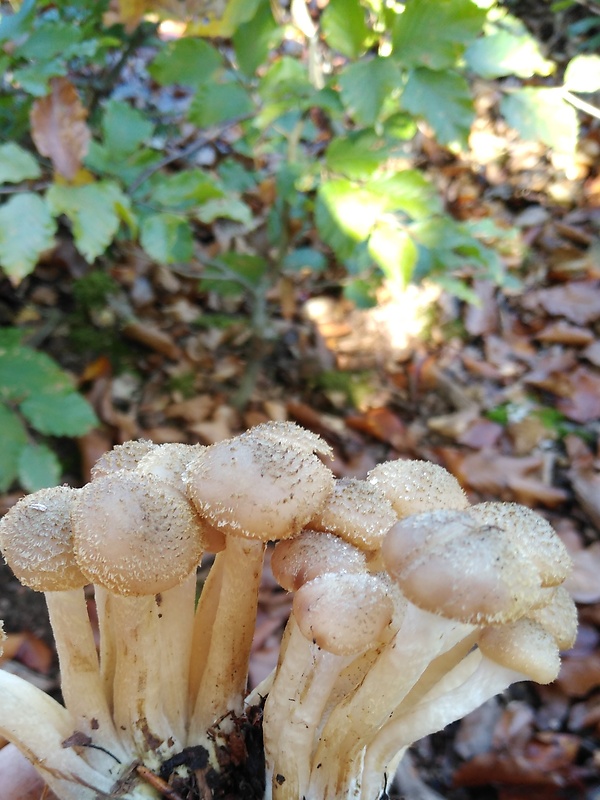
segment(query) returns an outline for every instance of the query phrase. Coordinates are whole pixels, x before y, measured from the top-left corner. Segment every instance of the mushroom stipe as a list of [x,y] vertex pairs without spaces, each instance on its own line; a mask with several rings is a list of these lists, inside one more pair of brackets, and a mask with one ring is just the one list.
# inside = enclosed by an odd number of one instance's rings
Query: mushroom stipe
[[[0,671],[0,734],[20,748],[59,800],[226,800],[383,800],[405,750],[418,738],[441,729],[517,681],[552,682],[560,669],[559,652],[573,645],[577,622],[575,606],[562,584],[571,566],[565,547],[544,518],[516,503],[471,504],[454,477],[437,464],[399,460],[379,465],[364,479],[336,479],[327,464],[331,449],[320,437],[291,423],[267,423],[211,447],[128,442],[100,458],[87,487],[45,489],[20,500],[0,522],[0,548],[21,583],[46,594],[59,657],[64,706],[14,675]],[[250,692],[247,682],[265,548],[272,548],[272,570],[282,589],[295,595],[274,673]],[[94,584],[101,640],[98,653],[87,614],[84,586]],[[196,605],[196,569],[206,552],[217,554]]]

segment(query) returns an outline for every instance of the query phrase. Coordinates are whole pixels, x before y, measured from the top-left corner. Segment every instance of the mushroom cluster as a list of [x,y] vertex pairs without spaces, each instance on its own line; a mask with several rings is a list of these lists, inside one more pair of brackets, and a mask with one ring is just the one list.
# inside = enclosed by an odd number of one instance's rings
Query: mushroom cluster
[[[549,524],[532,510],[510,503],[471,504],[455,479],[441,467],[421,461],[396,461],[378,465],[364,480],[336,479],[325,463],[330,449],[318,436],[291,423],[267,423],[211,447],[129,441],[100,458],[86,487],[44,489],[20,500],[0,522],[0,548],[21,583],[45,593],[59,657],[64,706],[8,672],[0,672],[0,733],[18,746],[61,800],[128,799],[216,800],[221,797],[273,800],[378,800],[410,743],[460,718],[517,680],[553,681],[559,671],[559,651],[571,646],[576,630],[575,606],[562,585],[570,567],[567,552]],[[295,594],[274,673],[248,694],[247,677],[266,544],[273,543],[272,572],[283,589]],[[88,616],[84,586],[94,584],[100,639],[98,651]],[[196,603],[196,569],[204,553],[217,554]]]

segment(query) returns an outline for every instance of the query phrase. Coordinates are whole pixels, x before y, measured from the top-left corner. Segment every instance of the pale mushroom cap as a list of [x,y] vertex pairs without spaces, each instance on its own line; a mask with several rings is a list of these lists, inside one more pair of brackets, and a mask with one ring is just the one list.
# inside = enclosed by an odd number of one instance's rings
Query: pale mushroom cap
[[154,446],[144,454],[137,464],[136,469],[141,472],[152,475],[174,486],[184,493],[186,492],[186,485],[183,479],[183,474],[190,463],[207,448],[201,445],[191,445],[180,443],[167,443],[160,445]]
[[362,573],[352,574],[326,573],[303,585],[294,596],[293,612],[299,628],[306,638],[328,652],[338,655],[353,655],[367,649],[379,640],[393,616],[393,604],[387,596],[384,584],[375,576]]
[[555,586],[561,584],[569,574],[572,563],[565,546],[552,527],[543,517],[527,507],[514,503],[487,502],[472,506],[469,512],[483,524],[493,525],[503,528],[517,543],[537,565],[543,586]]
[[286,421],[272,421],[259,424],[245,432],[241,437],[259,441],[269,441],[307,453],[315,453],[327,458],[332,458],[332,448],[317,434],[294,423]]
[[285,441],[279,442],[269,436],[260,440],[252,431],[234,439],[218,443],[208,448],[191,463],[186,473],[189,496],[200,513],[212,524],[227,533],[256,538],[266,541],[289,537],[297,533],[322,506],[332,489],[334,480],[332,473],[306,446],[294,450]]
[[178,490],[151,475],[125,470],[95,479],[80,491],[72,511],[75,553],[82,570],[91,580],[118,594],[127,595],[150,595],[164,591],[182,582],[199,563],[203,550],[202,535],[194,512],[189,503]]
[[483,655],[504,667],[518,672],[526,678],[541,684],[551,683],[558,675],[560,668],[560,660],[559,651],[554,639],[540,624],[529,619],[523,618],[511,624],[486,628],[479,637],[478,644]]
[[40,490],[19,500],[0,521],[0,547],[7,562],[16,576],[22,584],[38,591],[58,591],[83,587],[88,581],[78,566],[74,553],[70,515],[71,505],[79,490],[64,486]]
[[571,648],[576,640],[578,621],[577,608],[570,594],[564,587],[560,586],[552,590],[552,594],[548,603],[542,607],[536,608],[527,613],[527,617],[538,623],[549,633],[553,636],[559,649],[563,651]]
[[520,617],[531,607],[539,592],[539,578],[534,565],[522,559],[502,532],[481,530],[475,527],[468,534],[434,543],[420,551],[411,561],[401,560],[399,566],[393,561],[393,553],[388,552],[384,543],[383,555],[388,572],[398,583],[405,596],[417,606],[429,612],[470,624],[494,624],[510,622]]
[[142,458],[157,445],[148,440],[129,440],[120,445],[116,445],[113,449],[103,454],[94,465],[91,470],[91,475],[93,479],[125,469],[129,470],[134,469]]
[[333,533],[365,551],[374,551],[379,549],[385,535],[391,526],[398,520],[391,504],[382,491],[374,484],[353,478],[345,478],[337,481],[323,508],[313,518],[308,525],[311,529]]
[[367,481],[378,487],[386,496],[399,518],[435,509],[463,509],[470,505],[466,495],[455,477],[441,466],[429,462],[416,460],[397,460],[379,464],[368,473]]
[[279,541],[272,552],[271,567],[274,577],[282,587],[288,591],[295,591],[305,583],[324,573],[337,572],[366,572],[366,558],[363,552],[341,539],[331,534],[306,530],[297,536]]

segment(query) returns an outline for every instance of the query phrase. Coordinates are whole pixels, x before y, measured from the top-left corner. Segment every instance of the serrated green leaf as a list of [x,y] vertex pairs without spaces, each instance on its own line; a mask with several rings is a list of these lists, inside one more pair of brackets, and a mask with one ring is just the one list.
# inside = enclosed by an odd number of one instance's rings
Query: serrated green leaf
[[47,192],[46,199],[54,215],[63,214],[70,220],[76,247],[89,263],[104,253],[113,240],[122,221],[132,225],[135,221],[130,208],[130,201],[117,184],[108,180],[80,186],[53,185]]
[[73,390],[73,385],[71,380],[50,357],[29,347],[18,344],[9,344],[0,348],[0,400],[7,400],[19,403],[31,396],[42,394],[49,395],[54,393],[63,394]]
[[0,43],[10,39],[14,39],[26,33],[35,16],[36,8],[36,0],[24,0],[17,12],[11,15],[6,14],[0,20]]
[[565,88],[571,91],[586,93],[592,93],[600,90],[600,56],[596,55],[580,55],[573,58],[569,63],[565,71],[564,82]]
[[149,66],[150,74],[160,85],[177,84],[196,88],[207,82],[222,65],[222,59],[219,53],[213,46],[198,38],[181,38],[168,44],[160,49],[159,53]]
[[385,210],[392,212],[403,212],[411,218],[416,220],[429,217],[442,212],[443,206],[439,193],[420,171],[407,169],[402,171],[370,179],[366,186],[373,194],[381,196],[385,204]]
[[70,25],[65,22],[54,21],[40,24],[22,44],[16,48],[15,55],[21,58],[47,60],[63,54],[78,43],[81,37],[81,32],[76,26]]
[[41,172],[38,162],[32,154],[12,141],[0,146],[0,184],[5,183],[17,183],[26,180],[35,179],[39,177]]
[[267,70],[260,80],[258,88],[259,93],[263,100],[273,103],[289,100],[293,103],[293,108],[298,108],[300,101],[315,94],[314,89],[310,81],[306,67],[297,60],[285,55],[273,63]]
[[0,492],[6,492],[17,477],[19,458],[21,451],[28,441],[27,433],[18,415],[4,405],[0,403],[0,430],[2,430],[2,445],[0,449]]
[[182,171],[170,176],[162,176],[152,191],[151,198],[152,203],[176,209],[193,208],[213,199],[223,197],[224,193],[222,189],[216,185],[215,179],[200,169],[192,169]]
[[98,423],[98,419],[88,402],[79,394],[75,392],[64,394],[40,394],[32,395],[21,404],[20,410],[34,428],[41,433],[54,436],[80,436],[86,433]]
[[66,62],[58,58],[52,61],[35,63],[21,68],[15,69],[13,73],[13,83],[20,87],[27,93],[36,97],[42,97],[49,93],[49,80],[54,77],[65,76],[68,70]]
[[508,124],[517,130],[524,140],[540,141],[558,152],[572,154],[576,147],[578,131],[576,110],[565,101],[561,89],[524,87],[504,96],[500,104],[500,109]]
[[439,143],[454,149],[466,147],[471,126],[475,116],[472,99],[467,81],[460,74],[450,71],[436,71],[425,68],[419,68],[411,71],[407,84],[401,98],[402,107],[415,116],[424,118],[432,128]]
[[140,239],[143,248],[157,262],[167,264],[189,261],[193,253],[193,239],[189,223],[180,217],[169,213],[161,213],[146,217],[141,224]]
[[253,219],[250,208],[241,199],[231,196],[210,200],[202,205],[195,213],[195,217],[202,222],[208,224],[219,218],[232,220],[240,223],[246,226],[250,226]]
[[544,58],[540,50],[539,45],[535,38],[526,31],[521,34],[515,34],[509,31],[501,29],[494,33],[479,39],[471,44],[464,55],[469,68],[482,77],[490,79],[510,75],[526,78],[536,74],[546,76],[552,74],[556,67],[553,62]]
[[200,87],[192,100],[188,114],[189,121],[200,127],[208,127],[249,115],[254,107],[249,94],[243,87],[236,84],[221,84],[211,83]]
[[407,232],[389,221],[382,221],[376,225],[369,238],[369,252],[388,279],[404,288],[408,285],[417,262],[418,252],[415,242]]
[[369,130],[356,134],[350,133],[346,136],[333,139],[326,152],[325,161],[327,168],[333,172],[344,175],[352,179],[365,179],[371,176],[389,158],[389,149],[383,141]]
[[406,4],[404,12],[397,17],[392,34],[393,50],[394,57],[405,66],[424,66],[433,69],[444,69],[454,66],[464,50],[466,44],[474,40],[481,31],[486,15],[486,9],[479,7],[469,0],[419,0]]
[[233,41],[237,62],[241,70],[248,76],[252,76],[260,65],[265,63],[268,52],[282,37],[284,32],[283,27],[278,26],[274,18],[269,2],[262,2],[252,19],[238,27],[233,37]]
[[231,191],[242,192],[250,190],[254,188],[258,181],[258,174],[254,171],[249,171],[237,161],[226,159],[218,166],[217,171],[223,185]]
[[365,10],[358,0],[330,0],[321,17],[321,26],[325,39],[330,47],[351,58],[355,58],[365,51],[366,41],[370,32],[365,19]]
[[56,223],[43,199],[33,193],[24,193],[13,197],[0,207],[0,265],[14,283],[18,283],[34,269],[42,253],[53,246]]
[[32,493],[43,488],[55,486],[59,483],[61,475],[61,468],[59,460],[53,451],[44,444],[26,444],[22,449],[19,456],[18,471],[19,482],[23,488]]
[[154,126],[148,117],[125,102],[111,99],[107,104],[102,119],[102,126],[104,137],[104,144],[114,162],[115,157],[119,159],[134,153],[142,144],[152,136]]
[[356,121],[365,125],[372,125],[377,120],[385,102],[395,90],[402,86],[402,74],[397,64],[389,58],[375,57],[369,60],[360,61],[347,65],[340,74],[339,80],[342,102],[349,113],[353,116]]

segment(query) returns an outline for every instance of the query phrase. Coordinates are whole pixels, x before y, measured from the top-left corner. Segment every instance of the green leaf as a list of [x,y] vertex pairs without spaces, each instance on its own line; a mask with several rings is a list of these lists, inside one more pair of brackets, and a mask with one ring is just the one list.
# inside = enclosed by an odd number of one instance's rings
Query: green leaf
[[564,78],[564,84],[566,89],[577,92],[586,93],[592,93],[600,90],[600,56],[596,55],[579,55],[572,59],[567,66]]
[[41,433],[56,436],[81,436],[98,424],[98,419],[88,402],[78,392],[71,392],[66,394],[40,394],[32,395],[21,404],[20,410],[34,428]]
[[346,109],[354,118],[358,122],[365,125],[372,125],[377,120],[385,102],[394,91],[402,87],[402,74],[397,64],[389,58],[375,57],[369,60],[360,61],[347,65],[340,74],[339,80],[342,101]]
[[258,67],[266,61],[269,50],[274,46],[283,35],[283,28],[278,26],[273,16],[270,4],[266,2],[262,2],[253,18],[244,24],[240,25],[233,36],[233,43],[237,62],[241,70],[248,76],[252,76]]
[[500,109],[508,124],[517,130],[521,137],[526,140],[539,141],[558,152],[572,154],[576,147],[578,131],[576,110],[564,100],[561,89],[524,87],[504,96],[500,104]]
[[286,255],[282,266],[284,271],[297,272],[307,269],[314,273],[320,273],[327,267],[327,260],[321,252],[312,248],[299,248]]
[[250,208],[241,200],[232,196],[228,196],[218,199],[210,200],[202,205],[195,213],[195,217],[202,222],[208,224],[219,218],[224,219],[229,219],[240,223],[245,226],[251,226],[253,219]]
[[356,244],[366,241],[371,230],[385,207],[385,199],[343,178],[324,182],[319,188],[315,208],[315,221],[317,229],[323,241],[332,248],[340,260],[347,261],[357,256]]
[[328,45],[332,48],[351,58],[357,58],[366,48],[366,41],[370,32],[365,19],[365,10],[358,0],[330,0],[321,17],[321,25],[323,33]]
[[215,264],[208,265],[204,271],[204,276],[200,282],[200,289],[204,291],[214,291],[223,296],[240,296],[249,287],[257,287],[267,270],[267,265],[264,259],[258,256],[253,256],[235,253],[228,253],[220,257]]
[[555,64],[543,57],[536,39],[524,29],[523,33],[517,34],[501,29],[496,32],[479,39],[470,45],[465,54],[465,58],[469,68],[482,77],[489,79],[511,75],[526,78],[536,74],[546,76],[552,74],[555,69]]
[[19,37],[26,33],[34,19],[36,11],[37,4],[36,0],[24,0],[17,12],[11,15],[5,14],[0,20],[0,42],[2,42]]
[[364,179],[369,177],[389,158],[389,149],[382,140],[370,131],[364,131],[357,134],[349,133],[346,137],[334,138],[326,151],[325,160],[327,168],[333,172],[341,174],[353,179]]
[[13,73],[13,82],[28,94],[38,97],[42,97],[49,93],[49,82],[51,78],[66,75],[68,70],[66,62],[59,58],[51,61],[35,63],[21,68],[15,69]]
[[297,60],[290,57],[284,56],[273,63],[267,70],[265,74],[260,80],[258,90],[262,99],[268,102],[291,101],[291,107],[297,109],[301,101],[307,98],[312,98],[315,93],[314,89],[309,79],[308,72],[305,66]]
[[57,363],[45,354],[20,344],[8,344],[0,349],[0,400],[6,400],[19,403],[31,396],[69,393],[73,391],[73,383],[67,374],[61,370]]
[[151,194],[151,202],[174,209],[183,209],[196,207],[212,199],[223,197],[224,193],[222,189],[216,185],[215,179],[200,169],[191,169],[179,172],[173,175],[161,176]]
[[104,253],[113,240],[122,221],[132,225],[134,220],[130,210],[130,201],[117,184],[109,181],[102,181],[81,186],[53,185],[48,191],[46,196],[48,204],[55,215],[64,214],[71,222],[76,247],[89,263]]
[[45,201],[34,193],[24,193],[13,197],[0,207],[0,264],[14,283],[18,283],[33,270],[43,252],[53,247],[56,224]]
[[469,0],[419,0],[406,4],[404,12],[397,17],[392,35],[394,57],[403,64],[410,67],[423,66],[433,69],[446,69],[455,65],[464,50],[466,44],[475,39],[481,30],[486,16],[486,9],[479,7]]
[[224,84],[210,83],[199,88],[192,100],[188,114],[189,121],[203,128],[244,117],[250,114],[253,108],[251,99],[247,91],[242,87],[234,83]]
[[443,206],[439,193],[421,172],[408,169],[371,179],[368,183],[366,188],[374,194],[382,197],[385,204],[385,210],[393,212],[403,212],[411,218],[416,220],[429,217],[442,212]]
[[162,47],[156,57],[149,66],[150,75],[161,85],[177,84],[196,88],[207,82],[222,65],[222,59],[219,53],[213,46],[198,38],[181,38]]
[[0,450],[0,492],[7,491],[18,475],[18,466],[20,453],[28,440],[26,431],[18,415],[4,405],[0,403],[0,430],[2,430],[2,446]]
[[451,71],[439,72],[424,68],[412,70],[401,100],[402,107],[415,116],[424,118],[432,128],[439,142],[453,149],[466,148],[469,132],[475,115],[468,83],[461,75]]
[[229,190],[239,192],[249,191],[255,187],[258,181],[258,173],[246,169],[243,165],[236,161],[231,159],[226,159],[218,166],[217,171],[223,185]]
[[31,153],[13,142],[0,145],[0,184],[5,183],[15,183],[40,177],[41,171],[37,160]]
[[55,21],[41,24],[15,51],[15,56],[26,59],[32,59],[49,60],[63,54],[78,43],[81,37],[81,31],[76,27],[65,22]]
[[111,99],[106,105],[102,121],[102,126],[104,137],[104,143],[112,158],[120,158],[133,153],[147,140],[152,136],[154,126],[148,117],[125,102]]
[[369,238],[369,251],[374,260],[380,267],[388,279],[404,288],[408,285],[416,264],[418,255],[416,244],[407,232],[391,222],[381,221],[375,228]]
[[189,261],[193,254],[193,242],[192,233],[188,222],[175,214],[165,213],[150,215],[144,219],[141,226],[140,239],[142,246],[155,261],[165,264]]
[[26,444],[22,449],[19,456],[18,469],[19,481],[22,487],[31,493],[43,488],[55,486],[59,483],[61,475],[61,466],[54,452],[44,444]]

